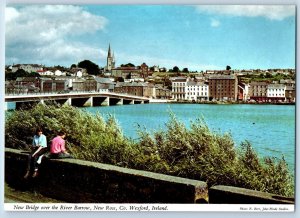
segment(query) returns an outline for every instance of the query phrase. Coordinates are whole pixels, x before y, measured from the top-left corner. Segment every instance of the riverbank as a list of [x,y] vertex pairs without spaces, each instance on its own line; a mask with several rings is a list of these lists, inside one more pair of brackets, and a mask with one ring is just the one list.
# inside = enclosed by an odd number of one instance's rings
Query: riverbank
[[229,105],[240,104],[245,105],[249,104],[250,105],[295,105],[295,102],[275,102],[277,103],[271,102],[252,102],[236,101],[232,102],[224,101],[189,101],[185,100],[183,101],[173,101],[165,102],[163,103],[180,104],[210,104],[217,105],[215,104]]

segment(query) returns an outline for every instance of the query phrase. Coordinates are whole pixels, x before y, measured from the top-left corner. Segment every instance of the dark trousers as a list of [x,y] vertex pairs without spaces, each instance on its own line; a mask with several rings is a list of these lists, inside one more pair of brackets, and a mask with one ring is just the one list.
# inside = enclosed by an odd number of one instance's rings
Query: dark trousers
[[33,156],[33,155],[38,148],[34,149],[28,156],[27,165],[27,170],[30,171],[32,165],[32,169],[34,169],[34,171],[38,170],[38,165],[37,161],[39,157],[47,152],[49,150],[46,148],[42,148],[38,153]]
[[55,159],[72,158],[73,158],[70,154],[62,153],[51,153],[50,158]]

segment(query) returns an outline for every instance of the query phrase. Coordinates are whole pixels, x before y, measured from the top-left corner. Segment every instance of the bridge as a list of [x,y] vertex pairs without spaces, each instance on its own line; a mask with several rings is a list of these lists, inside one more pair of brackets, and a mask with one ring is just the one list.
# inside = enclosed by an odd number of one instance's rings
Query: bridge
[[16,110],[23,107],[35,105],[39,103],[46,104],[57,103],[63,105],[65,104],[78,107],[107,106],[114,105],[137,104],[145,104],[150,102],[150,99],[145,97],[118,93],[110,92],[71,92],[67,93],[40,93],[20,94],[16,95],[12,94],[5,96],[5,109],[7,109],[7,102],[16,102]]

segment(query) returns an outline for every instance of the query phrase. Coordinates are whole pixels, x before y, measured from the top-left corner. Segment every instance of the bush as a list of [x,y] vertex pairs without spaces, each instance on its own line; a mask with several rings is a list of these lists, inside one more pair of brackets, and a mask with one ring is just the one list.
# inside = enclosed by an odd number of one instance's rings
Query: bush
[[27,144],[31,144],[32,136],[37,126],[42,126],[45,134],[49,140],[56,136],[56,132],[63,128],[67,133],[67,146],[75,158],[111,164],[120,166],[150,171],[205,181],[210,186],[220,184],[240,187],[262,191],[290,197],[294,197],[294,180],[283,157],[279,160],[272,157],[266,157],[262,160],[258,158],[250,143],[246,141],[236,148],[231,135],[227,133],[223,134],[211,131],[202,117],[192,121],[189,129],[171,113],[169,122],[165,124],[166,129],[161,129],[150,133],[144,128],[137,129],[141,140],[135,142],[125,137],[114,117],[110,116],[105,120],[99,113],[95,115],[69,106],[50,106],[38,105],[32,109],[16,111],[7,114],[5,126],[5,143],[7,147],[27,149]]

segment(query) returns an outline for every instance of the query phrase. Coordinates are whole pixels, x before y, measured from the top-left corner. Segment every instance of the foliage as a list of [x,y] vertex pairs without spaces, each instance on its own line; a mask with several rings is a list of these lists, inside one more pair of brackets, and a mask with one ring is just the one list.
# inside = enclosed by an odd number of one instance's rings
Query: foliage
[[121,67],[135,67],[135,65],[131,63],[126,63],[128,64],[121,64]]
[[99,66],[92,62],[88,60],[84,60],[84,61],[79,62],[77,66],[80,68],[84,68],[86,69],[88,74],[95,75],[101,74],[100,73],[100,71]]
[[6,116],[5,129],[5,145],[9,147],[26,149],[31,142],[33,133],[37,126],[42,126],[49,142],[61,128],[67,131],[67,147],[76,158],[150,171],[205,181],[211,186],[217,184],[234,186],[263,191],[290,197],[294,195],[294,181],[284,158],[278,159],[271,157],[265,157],[262,161],[258,156],[248,141],[243,142],[240,146],[236,147],[230,133],[223,134],[211,131],[202,117],[191,121],[189,129],[170,112],[170,119],[165,125],[165,129],[160,129],[150,133],[144,128],[139,127],[137,131],[140,137],[139,141],[134,141],[125,137],[114,117],[110,116],[105,119],[99,114],[94,115],[82,110],[67,106],[53,106],[38,105],[32,109],[15,111]]
[[19,77],[40,77],[40,74],[35,72],[33,72],[29,73],[22,69],[19,69],[15,72],[10,72],[5,75],[5,79],[8,80],[15,80]]

